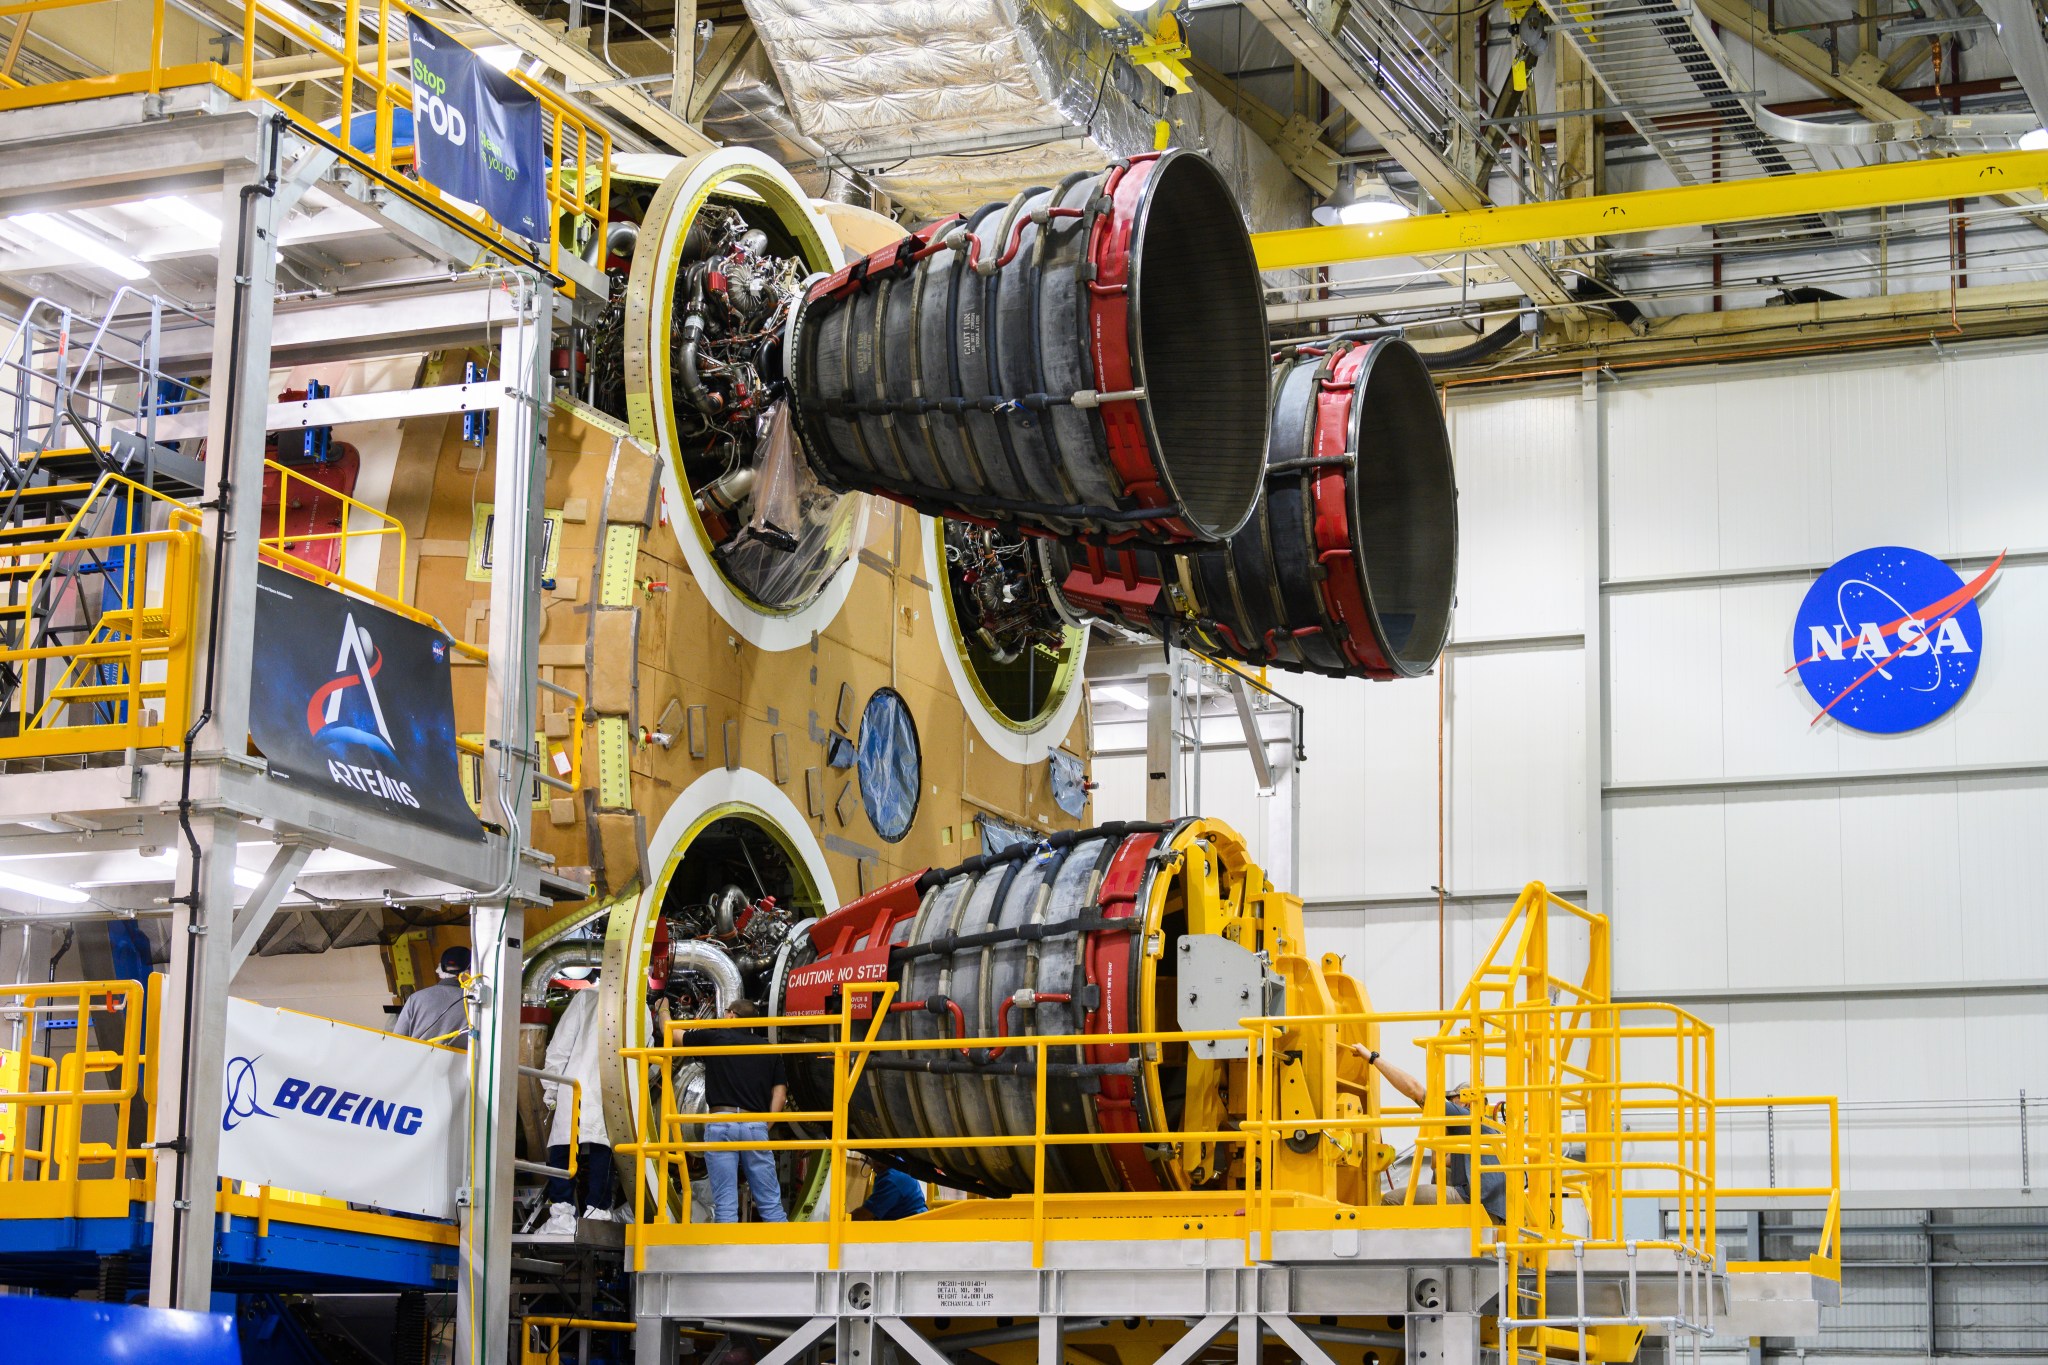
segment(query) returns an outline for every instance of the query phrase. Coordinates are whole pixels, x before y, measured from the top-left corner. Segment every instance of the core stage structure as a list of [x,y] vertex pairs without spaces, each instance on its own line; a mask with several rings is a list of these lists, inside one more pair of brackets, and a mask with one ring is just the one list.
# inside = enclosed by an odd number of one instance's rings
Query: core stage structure
[[[673,1362],[682,1328],[750,1339],[762,1365],[802,1359],[1064,1361],[1071,1346],[1097,1358],[1178,1364],[1231,1337],[1240,1363],[1571,1359],[1632,1361],[1652,1334],[1673,1358],[1720,1336],[1801,1335],[1837,1297],[1839,1185],[1771,1193],[1819,1198],[1829,1211],[1812,1255],[1789,1263],[1727,1263],[1717,1242],[1717,1201],[1762,1193],[1718,1185],[1714,1149],[1721,1110],[1758,1103],[1717,1093],[1712,1028],[1679,1007],[1611,1000],[1607,923],[1530,884],[1450,1010],[1378,1013],[1335,955],[1309,955],[1297,898],[1271,885],[1234,830],[1209,820],[1079,830],[905,879],[796,931],[770,982],[769,1040],[750,1048],[692,1046],[692,1021],[670,1022],[663,1045],[628,1050],[635,1086],[638,1220],[627,1231],[641,1362]],[[812,1221],[704,1223],[686,1213],[691,1166],[707,1151],[750,1148],[826,1166],[827,1205]],[[672,1078],[708,1054],[779,1052],[790,1070],[792,1103],[764,1143],[707,1143]],[[935,1183],[947,1196],[927,1213],[891,1223],[851,1221],[844,1192],[852,1152]],[[1394,1092],[1366,1054],[1412,1039],[1420,1052],[1421,1103]]]

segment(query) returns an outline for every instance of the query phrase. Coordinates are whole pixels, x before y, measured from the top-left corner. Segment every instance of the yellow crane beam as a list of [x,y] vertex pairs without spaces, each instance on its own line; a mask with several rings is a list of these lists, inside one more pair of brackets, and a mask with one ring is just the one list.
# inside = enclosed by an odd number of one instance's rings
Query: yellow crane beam
[[1679,187],[1443,213],[1380,223],[1281,230],[1254,235],[1257,260],[1262,270],[1293,269],[1362,260],[1485,251],[1549,242],[1871,209],[1880,207],[2011,194],[2048,188],[2048,151],[2012,151]]

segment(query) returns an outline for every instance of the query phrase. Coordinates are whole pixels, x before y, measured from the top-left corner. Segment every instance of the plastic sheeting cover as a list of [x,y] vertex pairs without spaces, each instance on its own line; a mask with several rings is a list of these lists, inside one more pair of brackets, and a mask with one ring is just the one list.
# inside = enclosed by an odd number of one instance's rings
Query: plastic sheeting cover
[[[1170,98],[1157,82],[1120,61],[1110,36],[1066,0],[748,0],[748,8],[787,103],[774,111],[760,88],[750,88],[751,125],[765,132],[786,118],[801,137],[863,172],[913,215],[934,216],[1008,198],[1030,186],[1053,184],[1069,173],[1099,171],[1107,161],[1151,149],[1157,120],[1169,121],[1175,145],[1206,151],[1226,174],[1255,231],[1307,224],[1308,195],[1271,150],[1203,91]],[[955,153],[937,156],[925,150],[942,145]]]
[[873,693],[864,709],[858,735],[857,767],[862,804],[872,827],[887,842],[898,842],[908,834],[917,809],[921,788],[921,754],[916,728],[908,707],[900,694],[886,686]]
[[1048,756],[1049,780],[1055,804],[1067,815],[1079,818],[1083,813],[1087,800],[1085,771],[1080,760],[1057,749]]

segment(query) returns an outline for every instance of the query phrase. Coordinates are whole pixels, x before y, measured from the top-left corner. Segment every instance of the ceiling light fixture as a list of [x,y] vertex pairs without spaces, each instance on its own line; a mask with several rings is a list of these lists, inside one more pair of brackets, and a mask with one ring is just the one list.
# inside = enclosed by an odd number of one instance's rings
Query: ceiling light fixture
[[147,268],[51,214],[30,213],[12,216],[6,222],[70,254],[78,260],[132,281],[148,278],[150,273]]
[[1380,176],[1360,176],[1354,166],[1345,166],[1336,189],[1325,203],[1314,210],[1312,216],[1317,223],[1325,225],[1365,225],[1395,221],[1412,215],[1413,209],[1395,194]]
[[1114,0],[1118,8],[1131,13],[1141,13],[1151,8],[1157,0]]
[[185,199],[174,196],[161,196],[144,200],[140,206],[214,244],[222,239],[222,224],[219,218]]
[[2048,126],[2025,133],[2017,140],[2018,149],[2026,151],[2035,151],[2048,150]]
[[69,904],[83,904],[91,898],[76,888],[0,871],[0,887],[49,900]]
[[1092,694],[1096,699],[1109,701],[1136,710],[1143,711],[1148,709],[1148,699],[1130,687],[1116,685],[1093,687]]
[[512,45],[494,45],[471,49],[472,55],[501,73],[509,73],[513,67],[524,55],[521,49]]

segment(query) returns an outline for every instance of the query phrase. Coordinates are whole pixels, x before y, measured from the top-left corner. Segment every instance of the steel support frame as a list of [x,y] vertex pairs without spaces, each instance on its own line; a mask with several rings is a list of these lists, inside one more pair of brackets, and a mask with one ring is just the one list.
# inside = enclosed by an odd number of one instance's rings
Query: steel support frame
[[[197,733],[187,741],[186,771],[203,754],[241,753],[247,743],[262,498],[270,325],[276,290],[277,228],[311,182],[333,159],[286,133],[280,119],[245,123],[243,151],[222,176],[219,219],[227,225],[216,280],[213,375],[235,378],[233,399],[209,404],[205,478],[217,495],[203,515],[200,586],[194,621],[207,621],[204,664],[192,670],[189,711]],[[160,1085],[154,1138],[158,1159],[150,1282],[151,1305],[204,1311],[210,1307],[227,996],[234,965],[236,887],[233,878],[241,819],[223,810],[195,818],[187,785],[181,805],[188,837],[179,841],[175,884],[185,889],[173,915],[171,961],[159,1046]]]
[[500,373],[494,417],[494,536],[485,716],[486,745],[478,791],[485,820],[497,820],[508,858],[501,884],[472,902],[471,930],[475,1034],[469,1046],[470,1083],[464,1196],[461,1200],[455,1359],[468,1365],[494,1365],[507,1359],[511,1344],[511,1274],[524,903],[517,890],[530,813],[527,793],[539,763],[532,738],[540,595],[552,293],[543,281],[526,276],[515,289],[515,314],[499,336]]

